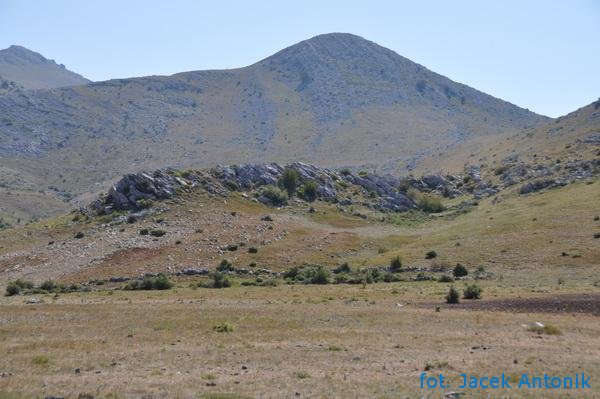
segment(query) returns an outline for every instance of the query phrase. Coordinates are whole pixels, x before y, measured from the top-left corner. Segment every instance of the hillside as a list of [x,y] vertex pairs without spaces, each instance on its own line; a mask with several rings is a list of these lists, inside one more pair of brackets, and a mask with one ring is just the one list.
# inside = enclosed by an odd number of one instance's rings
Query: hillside
[[13,93],[19,90],[46,89],[86,84],[91,81],[73,72],[66,69],[64,65],[58,64],[53,60],[47,59],[40,54],[27,49],[21,46],[13,45],[6,49],[0,50],[0,94],[4,94]]
[[383,47],[354,35],[335,33],[315,37],[292,46],[251,66],[232,70],[187,72],[174,75],[114,80],[79,86],[0,96],[0,151],[4,167],[44,181],[63,197],[75,197],[100,189],[125,172],[169,166],[186,167],[212,166],[219,163],[278,162],[304,161],[324,166],[348,166],[356,168],[374,168],[393,172],[404,171],[425,156],[448,150],[474,138],[534,127],[548,119],[443,77]]
[[596,158],[600,155],[600,99],[566,115],[555,119],[551,122],[517,132],[509,132],[497,135],[476,138],[458,147],[450,149],[442,154],[432,154],[421,159],[415,167],[414,172],[419,173],[435,171],[455,172],[462,170],[465,164],[481,164],[497,167],[508,161],[518,161],[530,164],[547,162],[551,160],[556,161],[585,160]]

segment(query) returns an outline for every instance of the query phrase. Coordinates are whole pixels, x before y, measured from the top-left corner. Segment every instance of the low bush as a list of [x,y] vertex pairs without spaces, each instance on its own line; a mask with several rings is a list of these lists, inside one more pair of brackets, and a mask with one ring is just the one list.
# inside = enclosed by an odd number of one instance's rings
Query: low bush
[[440,198],[432,195],[423,194],[418,198],[417,202],[417,206],[424,211],[428,213],[437,213],[442,212],[445,208],[442,203]]
[[432,251],[427,252],[425,256],[425,259],[433,259],[437,257],[437,252],[434,250],[430,250]]
[[536,333],[542,335],[540,334],[553,335],[562,335],[562,332],[556,326],[549,324],[543,325],[539,324],[533,325],[529,327],[528,326],[528,331]]
[[283,276],[287,281],[288,283],[313,284],[328,284],[330,281],[331,272],[328,269],[322,266],[305,266],[301,267],[294,267],[285,272]]
[[470,284],[465,287],[463,294],[463,298],[466,299],[479,299],[481,298],[482,288],[475,284]]
[[273,205],[278,206],[286,205],[288,197],[286,193],[280,189],[271,185],[268,185],[263,187],[261,194],[269,200]]
[[7,284],[5,296],[11,296],[20,294],[23,290],[29,290],[31,289],[35,286],[32,282],[24,280],[18,279],[17,280],[11,281]]
[[128,290],[166,290],[171,288],[175,285],[168,279],[168,277],[162,274],[155,276],[147,276],[142,280],[135,280],[131,281],[122,288]]
[[214,326],[213,325],[213,330],[217,332],[224,333],[234,332],[235,328],[232,324],[226,323],[221,323]]
[[149,232],[149,234],[155,237],[161,237],[165,235],[166,233],[166,231],[159,229],[154,229]]
[[441,283],[449,283],[454,282],[454,280],[451,276],[445,275],[443,275],[439,277],[437,281]]

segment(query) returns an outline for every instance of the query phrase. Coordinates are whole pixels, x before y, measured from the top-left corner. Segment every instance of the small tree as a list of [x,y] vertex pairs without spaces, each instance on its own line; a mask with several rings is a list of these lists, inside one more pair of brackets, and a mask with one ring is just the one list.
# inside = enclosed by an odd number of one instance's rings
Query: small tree
[[446,297],[446,302],[449,304],[457,304],[460,302],[459,299],[460,295],[458,291],[453,287],[455,286],[451,286],[448,293]]
[[397,257],[392,258],[390,262],[390,271],[394,273],[399,272],[401,271],[402,267],[402,262],[400,257],[399,256],[395,256]]
[[286,168],[283,172],[281,176],[278,181],[278,183],[282,188],[286,190],[289,198],[292,198],[297,188],[299,180],[299,176],[298,172],[294,169],[290,168]]
[[462,264],[458,263],[455,267],[453,271],[453,272],[454,277],[458,277],[457,278],[466,276],[468,275],[468,271]]

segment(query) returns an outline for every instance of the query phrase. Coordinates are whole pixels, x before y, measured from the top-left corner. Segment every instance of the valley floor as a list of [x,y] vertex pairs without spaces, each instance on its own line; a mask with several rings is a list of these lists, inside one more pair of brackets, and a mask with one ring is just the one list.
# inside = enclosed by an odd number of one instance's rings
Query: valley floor
[[[251,397],[274,398],[292,397],[309,398],[439,398],[451,391],[467,392],[467,398],[500,397],[538,398],[599,397],[600,355],[600,325],[597,315],[570,313],[515,313],[458,309],[443,306],[438,313],[432,298],[442,299],[447,289],[446,283],[423,282],[408,286],[404,283],[373,284],[365,287],[344,285],[317,286],[237,287],[219,290],[182,288],[166,291],[131,292],[121,291],[38,296],[44,303],[26,303],[31,297],[5,297],[0,300],[0,340],[3,352],[0,361],[0,398],[61,397],[129,398],[242,398]],[[522,374],[570,375],[577,372],[592,376],[592,388],[586,391],[551,390],[496,390],[492,391],[456,389],[462,372],[478,376],[506,373],[514,382]],[[419,376],[427,368],[429,376],[443,373],[454,387],[449,389],[426,390],[419,387]],[[538,334],[526,328],[534,322],[549,323],[559,330],[559,335]],[[234,331],[218,332],[213,327],[227,322]],[[569,291],[557,288],[555,296]]]

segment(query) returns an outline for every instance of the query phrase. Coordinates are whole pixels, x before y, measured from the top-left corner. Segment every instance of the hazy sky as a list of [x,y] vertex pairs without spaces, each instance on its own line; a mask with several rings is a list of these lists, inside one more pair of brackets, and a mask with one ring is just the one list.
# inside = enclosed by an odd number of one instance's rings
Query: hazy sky
[[0,49],[17,43],[38,52],[93,80],[159,74],[169,74],[190,70],[230,68],[248,65],[294,43],[321,33],[348,32],[363,36],[452,79],[545,115],[559,116],[595,100],[600,96],[600,0],[540,1],[529,0],[477,1],[328,1],[324,0],[282,1],[164,1],[0,0]]

